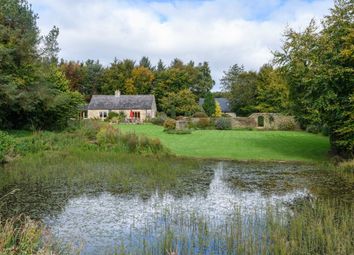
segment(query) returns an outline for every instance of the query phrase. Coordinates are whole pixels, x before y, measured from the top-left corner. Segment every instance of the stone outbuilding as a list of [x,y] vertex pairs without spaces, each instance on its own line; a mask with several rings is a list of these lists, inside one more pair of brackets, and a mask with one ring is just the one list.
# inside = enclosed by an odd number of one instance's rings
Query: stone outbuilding
[[110,112],[120,113],[124,113],[127,119],[133,120],[137,122],[141,122],[148,118],[155,118],[157,111],[156,103],[154,95],[121,95],[120,91],[116,91],[114,95],[93,95],[90,102],[86,108],[86,112],[82,113],[83,118],[96,119],[100,119],[105,120]]

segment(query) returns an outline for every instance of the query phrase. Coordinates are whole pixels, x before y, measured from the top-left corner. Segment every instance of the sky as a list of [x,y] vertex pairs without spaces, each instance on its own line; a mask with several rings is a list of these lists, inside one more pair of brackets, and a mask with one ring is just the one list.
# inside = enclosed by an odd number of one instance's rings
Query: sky
[[39,15],[38,25],[42,34],[46,34],[54,25],[60,28],[59,43],[61,50],[59,57],[68,60],[77,60],[98,59],[104,65],[109,65],[115,57],[121,60],[127,58],[139,61],[142,56],[148,56],[154,66],[160,58],[167,66],[175,57],[185,61],[193,60],[196,64],[205,61],[209,63],[213,78],[216,84],[213,90],[220,90],[219,81],[225,71],[234,64],[244,65],[246,70],[258,70],[263,64],[272,61],[272,51],[279,50],[282,44],[283,34],[287,26],[299,31],[304,29],[313,17],[317,22],[328,13],[333,4],[333,0],[210,0],[206,1],[198,0],[183,1],[151,0],[133,0],[129,1],[113,0],[29,0],[35,13]]

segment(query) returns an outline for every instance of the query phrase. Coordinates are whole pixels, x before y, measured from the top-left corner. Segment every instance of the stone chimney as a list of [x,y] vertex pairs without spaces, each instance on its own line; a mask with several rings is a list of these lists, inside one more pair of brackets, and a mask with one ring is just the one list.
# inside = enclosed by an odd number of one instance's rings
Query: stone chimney
[[115,96],[118,97],[122,94],[121,93],[120,90],[116,90],[115,92]]

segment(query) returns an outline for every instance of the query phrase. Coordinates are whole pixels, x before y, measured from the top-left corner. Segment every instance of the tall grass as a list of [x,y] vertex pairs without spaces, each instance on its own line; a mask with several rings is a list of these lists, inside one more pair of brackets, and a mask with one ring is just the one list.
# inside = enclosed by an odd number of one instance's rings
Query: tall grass
[[218,225],[209,225],[205,219],[191,215],[175,216],[165,222],[158,228],[147,227],[146,232],[157,237],[154,239],[147,237],[151,241],[131,247],[122,247],[116,254],[167,254],[173,251],[177,254],[251,254],[277,254],[281,255],[294,254],[353,254],[354,248],[353,238],[354,224],[353,218],[354,208],[353,204],[344,204],[337,201],[319,200],[314,202],[306,202],[295,207],[287,213],[282,212],[273,207],[268,208],[265,214],[258,212],[246,216],[236,209],[234,215],[228,221]]

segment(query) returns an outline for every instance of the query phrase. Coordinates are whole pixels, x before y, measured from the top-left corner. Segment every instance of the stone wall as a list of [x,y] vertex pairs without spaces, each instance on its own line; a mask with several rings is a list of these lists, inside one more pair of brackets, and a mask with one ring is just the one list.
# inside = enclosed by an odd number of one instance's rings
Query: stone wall
[[[268,130],[299,130],[300,128],[299,124],[296,121],[293,116],[288,116],[278,113],[254,113],[247,117],[230,117],[232,125],[232,128],[254,128]],[[194,124],[198,123],[200,118],[186,118],[190,122]],[[263,120],[263,126],[262,123],[262,118]]]

